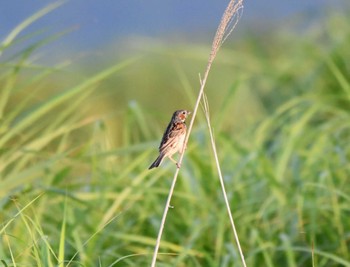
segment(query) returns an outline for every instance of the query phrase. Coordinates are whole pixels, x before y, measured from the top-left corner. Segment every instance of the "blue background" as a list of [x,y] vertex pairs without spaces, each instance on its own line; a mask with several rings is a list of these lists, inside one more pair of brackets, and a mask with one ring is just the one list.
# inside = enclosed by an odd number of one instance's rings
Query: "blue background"
[[[104,45],[116,42],[128,36],[144,36],[158,38],[165,38],[175,34],[181,40],[188,38],[204,38],[207,34],[210,41],[228,1],[180,0],[149,0],[145,1],[137,0],[72,0],[66,2],[59,8],[33,24],[25,31],[28,33],[43,29],[51,34],[70,29],[74,31],[55,44],[58,48],[74,50],[84,50],[95,49]],[[244,11],[239,26],[239,32],[270,29],[272,25],[301,21],[303,26],[307,26],[313,23],[321,23],[323,14],[332,10],[341,12],[343,8],[349,1],[343,0],[267,0],[263,1],[259,0],[253,1],[244,1]],[[53,1],[33,0],[29,1],[17,0],[2,1],[0,12],[0,34],[1,40],[18,24],[26,18]]]

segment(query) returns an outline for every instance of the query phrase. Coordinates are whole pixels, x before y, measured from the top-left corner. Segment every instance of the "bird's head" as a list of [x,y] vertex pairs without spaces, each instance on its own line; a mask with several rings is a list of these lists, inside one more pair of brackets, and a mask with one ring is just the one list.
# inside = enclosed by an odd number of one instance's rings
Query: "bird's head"
[[191,114],[191,112],[187,110],[178,110],[176,111],[175,111],[173,116],[177,122],[178,121],[185,122],[186,119],[189,114]]

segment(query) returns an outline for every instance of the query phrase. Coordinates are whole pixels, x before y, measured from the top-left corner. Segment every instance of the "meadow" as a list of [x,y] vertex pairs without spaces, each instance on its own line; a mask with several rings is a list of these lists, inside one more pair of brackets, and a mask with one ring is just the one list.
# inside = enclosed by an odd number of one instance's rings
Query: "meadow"
[[[38,56],[46,44],[65,37],[60,34],[43,37],[38,33],[20,35],[21,30],[41,18],[34,15],[4,38],[0,50],[0,266],[149,266],[151,259],[163,210],[175,168],[171,161],[165,161],[160,168],[151,171],[147,169],[156,156],[161,136],[174,110],[193,107],[199,87],[198,73],[204,70],[210,50],[210,43],[178,43],[138,38],[133,38],[120,45],[125,52],[117,55],[111,45],[103,58],[93,55],[77,61],[66,58],[52,65],[41,64]],[[350,266],[350,78],[350,37],[349,18],[329,13],[322,23],[296,32],[280,27],[271,32],[242,34],[236,38],[234,33],[221,49],[210,73],[206,89],[218,153],[239,238],[248,266],[319,267]],[[242,266],[229,221],[218,179],[205,118],[200,110],[191,134],[163,234],[157,266],[202,266],[215,267]]]

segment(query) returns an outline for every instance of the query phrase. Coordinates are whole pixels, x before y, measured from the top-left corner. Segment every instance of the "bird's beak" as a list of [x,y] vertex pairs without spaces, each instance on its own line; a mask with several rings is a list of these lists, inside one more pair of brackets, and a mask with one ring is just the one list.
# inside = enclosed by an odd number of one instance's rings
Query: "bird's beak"
[[188,111],[188,115],[189,115],[193,112]]

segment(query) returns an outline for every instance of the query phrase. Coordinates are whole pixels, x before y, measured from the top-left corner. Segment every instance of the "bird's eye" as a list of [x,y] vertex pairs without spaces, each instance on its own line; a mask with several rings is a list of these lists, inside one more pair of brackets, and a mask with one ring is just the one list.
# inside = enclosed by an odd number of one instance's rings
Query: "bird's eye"
[[181,113],[185,115],[187,113],[184,111]]

